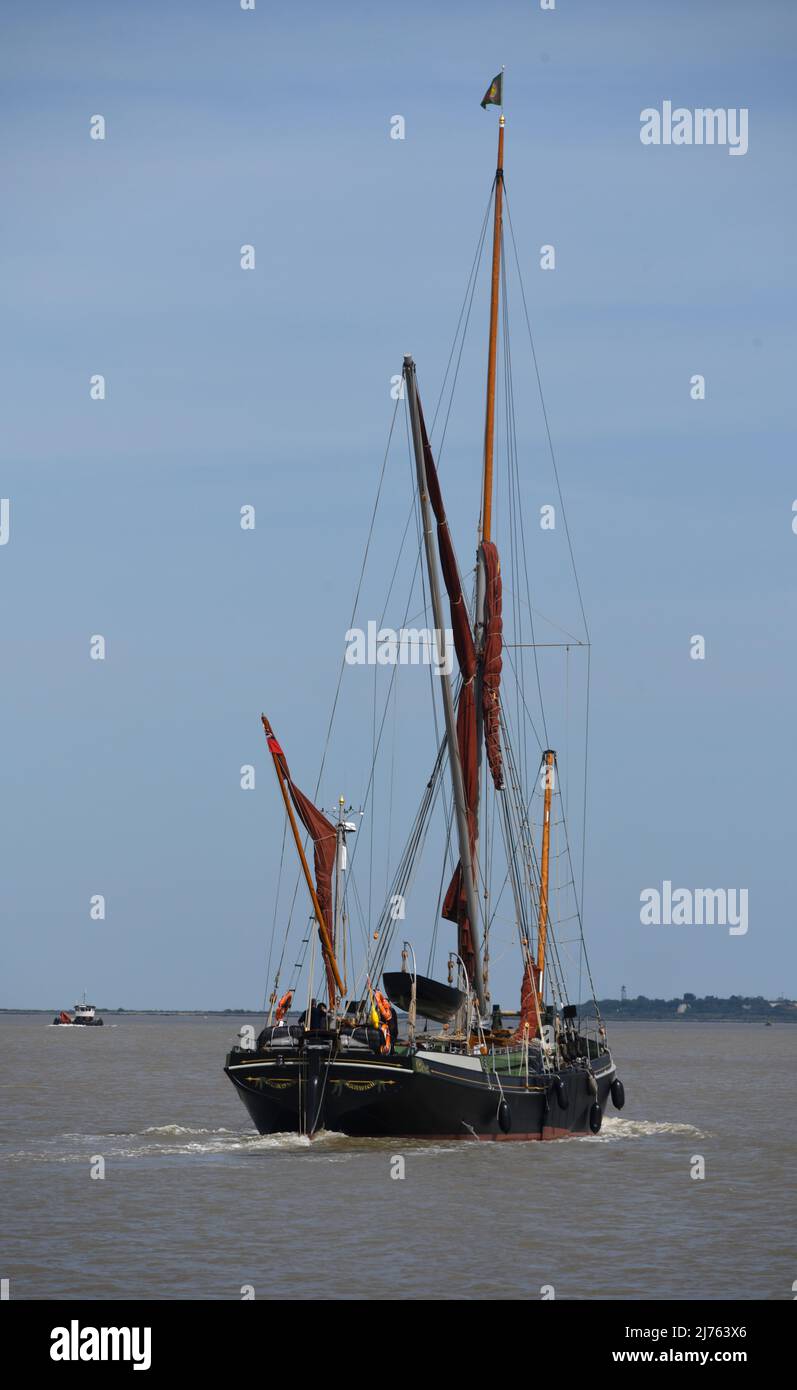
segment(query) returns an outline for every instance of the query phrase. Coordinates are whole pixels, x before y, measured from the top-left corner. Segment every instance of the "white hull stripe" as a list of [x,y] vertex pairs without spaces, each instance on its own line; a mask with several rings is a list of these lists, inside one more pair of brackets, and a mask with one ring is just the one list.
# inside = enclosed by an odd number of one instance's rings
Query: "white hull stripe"
[[[349,1060],[342,1061],[338,1058],[332,1062],[326,1061],[322,1064],[328,1068],[354,1068],[381,1072],[400,1072],[407,1075],[412,1075],[410,1068],[385,1064],[368,1063]],[[228,1070],[251,1070],[257,1068],[279,1067],[283,1069],[292,1064],[296,1064],[298,1059],[294,1057],[285,1057],[282,1062],[276,1061],[263,1061],[231,1065]]]
[[[479,1058],[463,1058],[461,1064],[441,1063],[438,1057],[433,1054],[418,1054],[424,1061],[427,1057],[434,1063],[434,1070],[438,1075],[449,1076],[453,1079],[464,1071],[477,1071],[486,1078],[494,1079],[496,1073],[483,1069]],[[331,1062],[326,1061],[322,1064],[328,1068],[354,1068],[382,1073],[389,1072],[397,1072],[406,1075],[416,1074],[408,1067],[398,1066],[382,1063],[369,1063],[346,1059],[337,1059]],[[286,1057],[281,1061],[260,1061],[230,1065],[228,1071],[261,1069],[277,1067],[284,1068],[298,1062],[297,1057]],[[608,1070],[593,1073],[598,1080],[613,1076],[616,1072],[616,1068],[613,1064]],[[516,1074],[511,1072],[510,1079],[517,1079]],[[536,1078],[538,1074],[529,1073]],[[501,1077],[508,1073],[499,1073]]]

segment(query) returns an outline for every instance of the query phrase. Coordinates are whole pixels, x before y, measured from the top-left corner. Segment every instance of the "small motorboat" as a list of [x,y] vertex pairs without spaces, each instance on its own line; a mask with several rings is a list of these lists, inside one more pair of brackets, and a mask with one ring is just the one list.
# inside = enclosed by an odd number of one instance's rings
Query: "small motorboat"
[[64,1010],[52,1020],[54,1025],[85,1026],[103,1026],[103,1019],[96,1016],[96,1007],[86,1002],[86,997],[84,992],[83,1001],[74,1005],[73,1016]]

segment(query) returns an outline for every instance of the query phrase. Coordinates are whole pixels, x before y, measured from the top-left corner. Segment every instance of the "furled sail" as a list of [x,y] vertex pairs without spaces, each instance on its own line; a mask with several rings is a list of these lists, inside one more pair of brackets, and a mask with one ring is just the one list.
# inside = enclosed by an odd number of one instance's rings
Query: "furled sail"
[[[301,790],[292,781],[284,753],[269,724],[264,718],[268,747],[278,765],[296,811],[301,821],[314,843],[314,871],[316,894],[325,922],[327,937],[331,940],[333,929],[333,900],[332,877],[336,854],[337,836],[336,828]],[[324,936],[319,923],[319,935],[321,940],[330,999],[335,997],[335,979],[332,964],[324,940]]]
[[502,618],[502,583],[498,550],[492,541],[484,541],[481,546],[486,578],[483,645],[481,657],[482,669],[482,701],[484,737],[488,762],[495,787],[499,791],[503,785],[502,760],[500,738],[500,704],[499,699],[502,662],[503,629]]
[[521,1041],[525,1038],[534,1038],[538,1032],[538,1003],[540,991],[540,975],[537,966],[529,956],[524,969],[521,991],[519,1024],[515,1034],[515,1039]]
[[[419,401],[419,410],[428,494],[437,523],[438,548],[444,580],[449,600],[454,644],[462,680],[457,709],[457,743],[462,768],[471,856],[473,863],[476,837],[476,808],[478,796],[478,737],[474,688],[477,660],[468,610],[464,597],[436,469]],[[460,859],[444,899],[441,913],[445,919],[456,923],[458,928],[458,952],[471,982],[474,978],[475,948],[467,908],[463,866]]]

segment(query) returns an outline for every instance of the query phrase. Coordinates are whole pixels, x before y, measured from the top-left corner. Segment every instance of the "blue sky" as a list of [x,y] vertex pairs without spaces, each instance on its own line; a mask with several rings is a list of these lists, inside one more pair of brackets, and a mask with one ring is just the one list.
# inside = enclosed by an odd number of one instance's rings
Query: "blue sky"
[[[506,63],[507,186],[593,645],[586,923],[598,992],[797,994],[793,893],[794,499],[795,120],[792,65],[797,18],[790,3],[559,0],[553,13],[527,3],[381,6],[208,3],[9,6],[2,48],[2,496],[11,499],[10,541],[0,549],[3,1005],[66,1005],[83,986],[108,1006],[217,1007],[260,1004],[283,820],[258,721],[267,709],[301,786],[313,790],[392,409],[389,380],[412,350],[425,400],[436,400],[494,167],[496,112],[478,107],[491,76]],[[485,305],[481,287],[441,469],[461,561],[470,564],[479,486]],[[543,610],[572,619],[563,532],[543,539],[534,519],[551,494],[550,464],[526,361],[519,425],[534,582]],[[749,108],[750,150],[642,147],[638,113],[668,98],[678,105]],[[639,892],[667,878],[679,886],[748,888],[750,931],[640,926]],[[348,682],[320,796],[361,804],[370,754],[370,677],[357,671]],[[425,694],[407,678],[389,842],[395,852],[431,761]],[[377,617],[409,500],[406,447],[389,457],[385,527],[371,561],[362,618]],[[516,972],[508,957],[495,965],[494,997],[514,1003]],[[562,668],[551,666],[552,718],[563,750]],[[389,837],[385,783],[373,832],[383,858]],[[89,921],[90,894],[106,894],[107,920]],[[541,244],[556,245],[557,271],[538,270]],[[88,660],[91,634],[107,637],[106,662]],[[706,635],[707,660],[689,660],[690,634]],[[89,401],[91,374],[106,375],[107,400]],[[241,764],[257,766],[256,791],[239,790]],[[239,530],[240,506],[256,505],[256,531]],[[106,116],[106,141],[88,139],[92,114]],[[241,244],[256,245],[256,270],[240,271]],[[689,378],[706,375],[706,401],[690,400]],[[418,909],[417,940],[429,935],[429,904]],[[393,115],[405,116],[406,139],[388,138]]]

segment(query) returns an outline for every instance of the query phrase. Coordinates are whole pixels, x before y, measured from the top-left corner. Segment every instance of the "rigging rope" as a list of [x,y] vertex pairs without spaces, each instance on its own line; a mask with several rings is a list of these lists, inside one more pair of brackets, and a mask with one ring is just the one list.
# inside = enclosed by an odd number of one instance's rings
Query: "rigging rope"
[[[508,221],[520,286],[525,318],[533,360],[543,418],[570,558],[588,648],[590,644],[590,635],[574,553],[548,416],[534,341],[508,199],[504,185],[504,194]],[[582,828],[581,899],[583,906],[584,899],[587,811],[587,773],[589,754],[590,653],[588,649],[585,726],[585,750]]]

